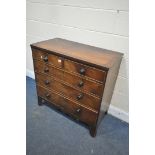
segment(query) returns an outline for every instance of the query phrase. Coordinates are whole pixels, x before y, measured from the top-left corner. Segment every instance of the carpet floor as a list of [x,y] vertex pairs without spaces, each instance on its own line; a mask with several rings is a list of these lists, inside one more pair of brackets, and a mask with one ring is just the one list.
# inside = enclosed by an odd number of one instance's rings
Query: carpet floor
[[26,130],[27,144],[26,148],[27,152],[27,155],[129,155],[129,127],[128,123],[123,122],[120,120],[108,114],[102,121],[97,131],[97,134],[95,138],[91,137],[88,130],[83,126],[69,119],[63,115],[56,111],[44,105],[42,106],[38,106],[37,101],[36,86],[34,80],[28,77],[26,79],[27,84],[26,85],[26,100],[27,106],[26,113]]

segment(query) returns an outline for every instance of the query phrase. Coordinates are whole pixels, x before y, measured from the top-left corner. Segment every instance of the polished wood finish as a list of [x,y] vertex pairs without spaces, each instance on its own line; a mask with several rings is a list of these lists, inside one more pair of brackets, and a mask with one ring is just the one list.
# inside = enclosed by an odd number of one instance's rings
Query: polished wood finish
[[42,97],[44,99],[51,102],[51,104],[53,104],[62,110],[66,113],[83,122],[89,125],[94,125],[92,124],[96,123],[97,119],[97,113],[90,110],[81,106],[80,104],[77,104],[68,98],[63,97],[62,95],[55,92],[56,91],[51,91],[47,89],[44,88],[44,87],[37,85],[38,95]]
[[62,80],[63,78],[63,71],[60,69],[50,65],[47,63],[42,62],[40,61],[34,60],[34,71],[38,73],[42,73],[47,75],[55,77]]
[[74,119],[84,123],[89,127],[90,132],[91,136],[95,137],[96,133],[97,127],[105,114],[108,110],[113,92],[122,57],[122,53],[115,52],[70,41],[58,38],[53,39],[37,43],[31,45],[32,51],[34,68],[35,74],[35,78],[37,86],[38,104],[40,105],[48,103],[50,105],[55,107],[64,113],[65,113]]
[[[55,68],[55,67],[41,61],[34,60],[34,68],[35,72],[40,73],[47,74],[48,76],[52,76],[64,81],[65,82],[73,86],[73,87],[77,87],[78,89],[83,90],[91,94],[96,95],[100,97],[102,97],[103,86],[105,86],[102,83],[96,82],[93,80],[87,78],[83,76],[74,75],[74,74],[69,72],[63,71],[63,70],[59,68]],[[103,80],[104,82],[106,78],[106,74],[103,78]]]
[[65,60],[64,63],[64,69],[72,72],[78,73],[79,75],[88,77],[92,79],[97,80],[101,82],[102,82],[106,75],[106,72],[98,69],[92,68],[94,67],[90,67],[86,65],[85,65],[75,62],[69,60]]
[[61,57],[55,56],[57,55],[51,55],[47,53],[49,52],[44,52],[40,50],[36,49],[34,49],[35,53],[34,51],[33,54],[34,59],[42,61],[55,66],[58,67],[62,68],[63,66],[63,58]]
[[103,93],[103,90],[104,84],[103,84],[90,80],[83,77],[77,76],[71,73],[65,72],[64,73],[64,81],[71,84],[73,86],[79,89],[87,92],[91,94],[96,95],[99,97],[102,97]]
[[118,58],[123,55],[122,54],[122,53],[112,51],[92,46],[79,43],[59,38],[54,38],[56,39],[52,39],[36,43],[31,45],[31,47],[44,50],[49,51],[56,54],[65,56],[75,60],[75,59],[80,62],[82,61],[90,65],[90,63],[94,65],[95,66],[106,68],[108,69],[112,67],[115,63],[117,61],[116,58]]
[[36,74],[36,80],[37,84],[41,85],[46,88],[46,87],[50,90],[54,90],[62,94],[62,95],[69,96],[69,98],[70,98],[78,102],[80,103],[78,104],[85,105],[87,108],[87,106],[97,111],[99,110],[100,103],[101,99],[98,98],[87,94],[83,92],[73,88],[70,86],[61,82],[60,81],[45,75],[41,74]]

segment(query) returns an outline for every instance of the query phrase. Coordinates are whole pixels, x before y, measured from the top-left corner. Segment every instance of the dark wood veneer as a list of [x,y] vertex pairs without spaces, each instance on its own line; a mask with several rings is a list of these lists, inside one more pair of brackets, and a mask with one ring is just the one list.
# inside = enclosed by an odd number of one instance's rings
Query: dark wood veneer
[[50,105],[54,106],[71,117],[87,124],[90,130],[90,134],[94,137],[96,134],[96,130],[99,123],[105,114],[107,113],[114,88],[121,61],[123,55],[120,53],[99,48],[70,41],[58,38],[57,38],[37,43],[31,45],[32,51],[35,75],[36,82],[37,86],[38,102],[39,105],[45,104],[47,101]]
[[98,98],[91,95],[86,94],[85,92],[79,91],[78,90],[73,88],[68,85],[50,77],[42,74],[36,74],[36,80],[37,84],[42,85],[44,87],[48,88],[50,90],[54,90],[61,93],[63,95],[67,96],[72,99],[76,101],[77,102],[79,102],[79,104],[87,106],[97,111],[99,110],[99,107],[101,99]]
[[70,71],[70,72],[74,72],[80,74],[82,76],[84,76],[100,81],[101,83],[106,75],[106,72],[101,70],[90,67],[79,63],[67,60],[65,60],[64,63],[64,69]]

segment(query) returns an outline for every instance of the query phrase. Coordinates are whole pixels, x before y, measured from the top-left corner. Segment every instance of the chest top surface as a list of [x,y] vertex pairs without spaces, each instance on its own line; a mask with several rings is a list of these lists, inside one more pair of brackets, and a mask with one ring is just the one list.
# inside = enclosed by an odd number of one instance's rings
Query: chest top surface
[[102,67],[111,68],[115,63],[115,62],[118,58],[123,56],[123,54],[121,53],[108,50],[92,46],[79,43],[63,39],[59,38],[49,39],[51,40],[42,41],[37,43],[31,44],[31,48],[32,47],[40,49],[48,50],[49,52],[52,51],[55,53],[56,53],[70,57],[77,59],[83,60],[83,61],[92,63]]

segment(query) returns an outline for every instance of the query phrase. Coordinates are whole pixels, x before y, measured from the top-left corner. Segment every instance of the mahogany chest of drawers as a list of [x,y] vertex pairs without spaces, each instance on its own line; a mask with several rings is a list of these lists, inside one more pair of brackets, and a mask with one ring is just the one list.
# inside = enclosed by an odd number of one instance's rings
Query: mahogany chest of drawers
[[109,107],[115,84],[123,54],[116,52],[103,49],[78,43],[58,38],[48,40],[32,44],[31,45],[36,83],[38,99],[38,104],[41,105],[43,104],[51,106],[61,111],[69,116],[75,120],[82,122],[87,125],[90,131],[91,136],[95,136],[97,127],[103,117],[107,112]]

